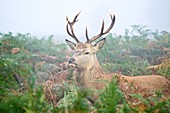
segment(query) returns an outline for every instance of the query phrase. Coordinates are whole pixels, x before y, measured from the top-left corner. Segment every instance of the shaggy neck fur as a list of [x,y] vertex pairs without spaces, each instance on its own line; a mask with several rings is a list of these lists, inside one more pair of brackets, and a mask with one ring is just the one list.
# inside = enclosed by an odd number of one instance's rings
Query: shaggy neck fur
[[75,71],[75,79],[78,84],[78,85],[87,87],[91,87],[88,85],[92,84],[90,83],[97,79],[100,79],[103,73],[97,59],[96,55],[95,54],[93,63],[91,63],[89,67],[84,69],[82,68],[77,68]]

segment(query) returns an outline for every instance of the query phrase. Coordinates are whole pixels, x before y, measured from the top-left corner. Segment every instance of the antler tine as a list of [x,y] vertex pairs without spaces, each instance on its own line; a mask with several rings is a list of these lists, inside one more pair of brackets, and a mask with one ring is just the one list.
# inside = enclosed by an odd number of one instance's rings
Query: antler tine
[[[68,19],[68,17],[66,17],[67,22],[68,22],[66,26],[67,33],[74,39],[75,39],[77,43],[80,42],[76,36],[75,36],[73,28],[74,23],[78,21],[77,18],[80,13],[80,11],[74,18],[72,22],[71,23]],[[70,34],[69,27],[70,26],[71,33]]]
[[87,43],[91,43],[102,36],[103,35],[107,33],[112,29],[115,22],[115,15],[112,16],[110,13],[111,20],[112,20],[111,24],[108,29],[104,32],[104,21],[103,19],[102,25],[101,32],[97,35],[92,38],[88,41],[87,42]]
[[87,43],[89,40],[87,28],[86,26],[86,35]]

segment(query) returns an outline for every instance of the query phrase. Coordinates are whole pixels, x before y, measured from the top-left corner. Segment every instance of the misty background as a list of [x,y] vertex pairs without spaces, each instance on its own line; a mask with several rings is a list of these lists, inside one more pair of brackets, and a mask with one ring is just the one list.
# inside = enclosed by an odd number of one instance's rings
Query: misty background
[[35,36],[40,37],[54,35],[55,39],[63,41],[66,38],[71,39],[69,35],[67,34],[66,29],[66,15],[69,19],[71,21],[77,13],[81,11],[81,13],[78,18],[79,21],[74,26],[75,33],[80,40],[84,40],[85,36],[85,28],[87,25],[89,36],[89,38],[99,33],[101,28],[103,18],[105,22],[105,29],[109,26],[111,21],[110,14],[116,14],[116,21],[113,29],[109,32],[119,34],[123,34],[125,29],[130,27],[132,25],[146,25],[148,29],[154,30],[158,29],[160,31],[164,30],[170,32],[170,14],[169,16],[170,6],[169,8],[170,0],[61,0],[63,1],[55,0],[0,0],[0,32],[4,32],[23,33],[30,33]]

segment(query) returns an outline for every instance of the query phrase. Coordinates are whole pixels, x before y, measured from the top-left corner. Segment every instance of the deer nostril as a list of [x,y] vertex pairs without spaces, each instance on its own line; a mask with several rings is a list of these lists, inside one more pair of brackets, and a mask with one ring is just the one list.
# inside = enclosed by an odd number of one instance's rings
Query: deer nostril
[[75,58],[70,58],[68,62],[69,63],[73,63],[75,60]]

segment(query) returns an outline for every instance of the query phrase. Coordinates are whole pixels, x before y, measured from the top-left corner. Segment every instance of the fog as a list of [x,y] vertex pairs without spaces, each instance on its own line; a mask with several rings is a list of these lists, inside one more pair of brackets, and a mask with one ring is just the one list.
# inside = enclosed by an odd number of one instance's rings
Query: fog
[[116,14],[116,20],[114,28],[109,32],[119,34],[123,34],[125,29],[130,27],[130,25],[147,25],[148,29],[154,30],[159,29],[160,31],[165,30],[169,32],[170,30],[170,22],[169,24],[170,16],[169,14],[170,8],[169,6],[170,2],[169,0],[113,0],[71,0],[61,0],[63,1],[55,0],[0,0],[0,32],[11,32],[18,33],[16,32],[23,33],[31,33],[32,35],[40,37],[44,36],[55,35],[56,40],[63,40],[66,38],[70,38],[66,31],[66,17],[67,15],[71,21],[77,13],[81,11],[81,13],[78,18],[79,20],[74,27],[75,29],[75,33],[80,40],[84,39],[85,35],[85,28],[87,25],[89,34],[91,37],[99,33],[101,26],[102,20],[105,19],[105,27],[107,28],[111,22],[110,18],[110,14]]

